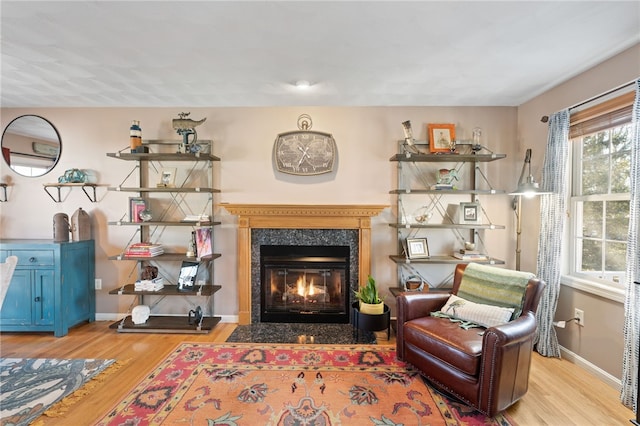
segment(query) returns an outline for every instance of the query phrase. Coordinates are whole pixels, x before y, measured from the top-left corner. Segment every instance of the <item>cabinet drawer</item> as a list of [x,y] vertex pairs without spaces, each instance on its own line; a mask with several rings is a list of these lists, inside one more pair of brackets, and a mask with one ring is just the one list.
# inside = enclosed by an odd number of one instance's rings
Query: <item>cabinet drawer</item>
[[21,267],[32,266],[52,266],[54,263],[54,252],[51,250],[12,250],[11,254],[18,257],[18,261],[17,266]]

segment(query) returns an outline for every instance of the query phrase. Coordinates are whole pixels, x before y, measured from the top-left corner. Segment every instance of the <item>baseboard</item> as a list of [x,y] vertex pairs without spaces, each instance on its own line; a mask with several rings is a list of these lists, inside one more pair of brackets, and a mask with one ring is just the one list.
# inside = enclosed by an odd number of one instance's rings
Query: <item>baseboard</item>
[[[117,321],[123,318],[129,314],[113,313],[96,313],[96,321]],[[238,323],[238,315],[215,315],[221,317],[221,323]]]
[[621,390],[621,380],[612,375],[595,365],[560,345],[560,350],[562,358],[580,367],[598,378],[613,388],[619,391]]

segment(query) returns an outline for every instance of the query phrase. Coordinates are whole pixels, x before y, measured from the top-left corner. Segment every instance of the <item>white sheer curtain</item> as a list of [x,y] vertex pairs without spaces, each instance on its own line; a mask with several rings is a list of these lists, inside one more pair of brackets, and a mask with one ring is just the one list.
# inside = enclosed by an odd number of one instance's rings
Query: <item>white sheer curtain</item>
[[640,316],[638,310],[640,303],[640,284],[636,284],[640,279],[639,241],[640,235],[640,128],[640,79],[636,83],[636,94],[633,109],[633,130],[631,150],[630,208],[628,241],[626,256],[626,267],[625,280],[626,286],[625,309],[624,342],[621,400],[623,404],[637,411],[637,396],[639,344],[640,329],[639,324]]
[[540,232],[538,244],[537,276],[547,283],[536,314],[538,325],[536,340],[536,350],[542,355],[547,356],[560,357],[559,347],[557,337],[553,324],[560,288],[560,281],[561,263],[560,259],[563,233],[566,214],[566,205],[568,186],[569,131],[570,121],[569,109],[551,115],[549,121],[549,130],[542,174],[543,191],[552,193],[541,195],[540,205]]

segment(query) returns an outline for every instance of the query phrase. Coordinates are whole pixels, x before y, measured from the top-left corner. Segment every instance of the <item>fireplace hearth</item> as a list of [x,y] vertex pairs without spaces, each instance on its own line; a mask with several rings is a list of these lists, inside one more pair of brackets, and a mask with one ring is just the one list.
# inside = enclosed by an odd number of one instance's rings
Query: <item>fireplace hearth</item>
[[261,322],[318,323],[349,323],[349,285],[350,247],[317,245],[311,246],[289,245],[260,245],[261,280],[261,309],[260,318]]

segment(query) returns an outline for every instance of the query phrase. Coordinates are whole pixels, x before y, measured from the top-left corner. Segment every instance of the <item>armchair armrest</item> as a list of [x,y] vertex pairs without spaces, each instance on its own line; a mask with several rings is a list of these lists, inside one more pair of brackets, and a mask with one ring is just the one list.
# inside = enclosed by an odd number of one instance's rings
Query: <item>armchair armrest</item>
[[404,293],[396,297],[398,326],[407,321],[420,317],[429,316],[430,312],[439,310],[446,302],[451,295],[448,293],[416,293],[410,294]]
[[537,327],[535,317],[532,312],[528,311],[513,321],[486,329],[483,339],[483,346],[486,350],[488,355],[492,349],[497,346],[506,346],[519,343],[528,340],[535,332]]
[[506,324],[486,329],[483,339],[482,370],[479,380],[480,390],[480,405],[492,412],[498,412],[505,408],[527,392],[528,382],[536,325],[535,315],[530,311],[526,311],[518,318]]

